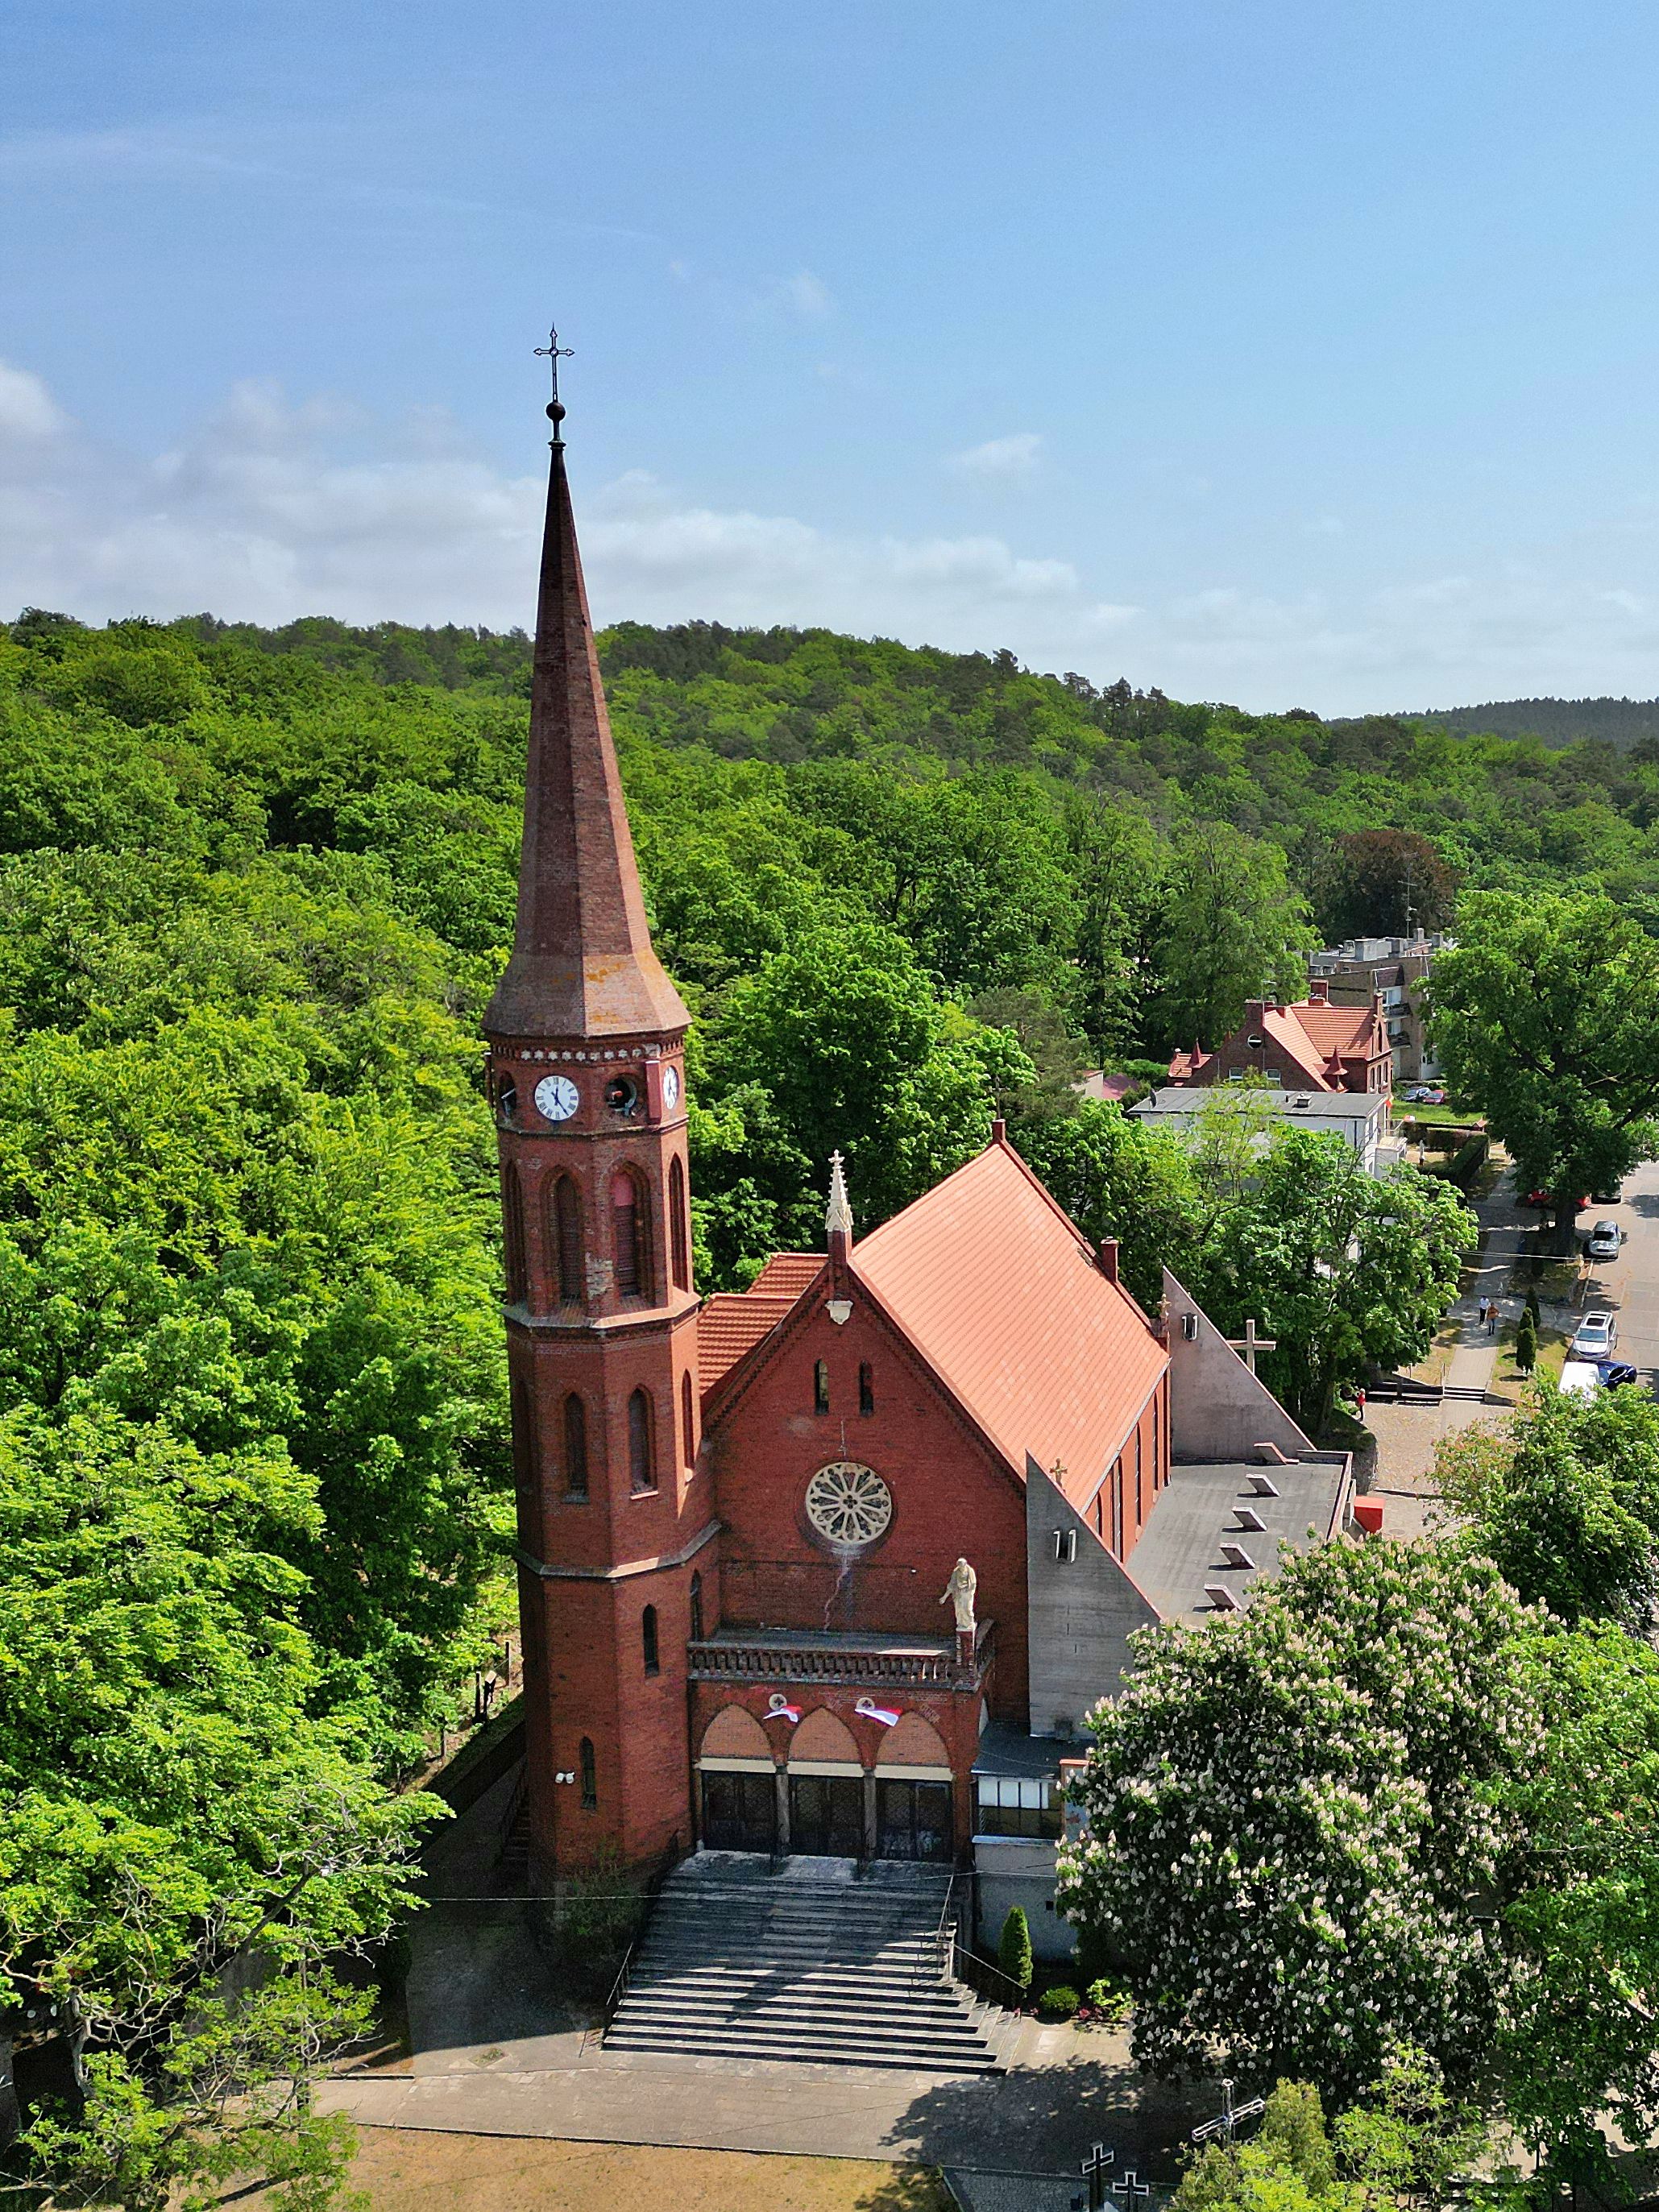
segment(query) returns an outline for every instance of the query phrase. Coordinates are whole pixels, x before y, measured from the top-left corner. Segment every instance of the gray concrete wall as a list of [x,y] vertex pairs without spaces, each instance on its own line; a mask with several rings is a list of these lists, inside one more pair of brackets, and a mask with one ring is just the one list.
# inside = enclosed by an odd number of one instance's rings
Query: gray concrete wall
[[[1029,1726],[1032,1735],[1075,1737],[1085,1717],[1101,1698],[1115,1695],[1133,1665],[1127,1639],[1135,1630],[1156,1623],[1158,1614],[1121,1566],[1036,1461],[1027,1457],[1027,1558],[1029,1643]],[[1075,1559],[1057,1563],[1054,1553],[1056,1531],[1075,1534]]]
[[1075,1940],[1072,1924],[1053,1906],[1057,1846],[1053,1843],[1033,1838],[976,1838],[974,1857],[977,1879],[979,1923],[973,1947],[981,1956],[994,1962],[1007,1911],[1018,1905],[1026,1912],[1035,1958],[1048,1962],[1070,1961]]
[[[1180,1282],[1166,1268],[1163,1279],[1170,1358],[1171,1449],[1176,1462],[1253,1462],[1258,1443],[1272,1443],[1291,1459],[1312,1453],[1315,1446],[1261,1381],[1257,1380]],[[1182,1324],[1185,1316],[1196,1316],[1197,1335],[1188,1339]]]

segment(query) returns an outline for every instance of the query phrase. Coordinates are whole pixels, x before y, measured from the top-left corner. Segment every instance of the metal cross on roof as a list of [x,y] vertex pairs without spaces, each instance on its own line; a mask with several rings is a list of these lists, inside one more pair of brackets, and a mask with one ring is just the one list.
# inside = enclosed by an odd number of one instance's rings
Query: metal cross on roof
[[1222,2114],[1192,2130],[1190,2139],[1196,2145],[1223,2136],[1231,2142],[1240,2121],[1262,2113],[1266,2100],[1259,2097],[1237,2106],[1233,2103],[1233,2077],[1222,2077],[1223,2108]]
[[1244,1334],[1241,1340],[1224,1340],[1230,1346],[1240,1353],[1253,1376],[1256,1372],[1256,1357],[1258,1352],[1269,1352],[1278,1347],[1278,1341],[1258,1335],[1256,1323],[1254,1318],[1248,1318],[1244,1325]]

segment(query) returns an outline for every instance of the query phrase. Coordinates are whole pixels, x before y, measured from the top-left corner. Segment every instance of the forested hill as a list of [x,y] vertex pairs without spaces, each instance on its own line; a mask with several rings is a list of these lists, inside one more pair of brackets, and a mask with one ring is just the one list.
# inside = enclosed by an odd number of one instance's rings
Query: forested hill
[[1575,700],[1549,698],[1506,701],[1461,708],[1429,711],[1408,718],[1459,734],[1491,733],[1506,737],[1535,737],[1554,748],[1588,740],[1605,742],[1624,753],[1642,744],[1653,744],[1659,754],[1659,701],[1602,696]]

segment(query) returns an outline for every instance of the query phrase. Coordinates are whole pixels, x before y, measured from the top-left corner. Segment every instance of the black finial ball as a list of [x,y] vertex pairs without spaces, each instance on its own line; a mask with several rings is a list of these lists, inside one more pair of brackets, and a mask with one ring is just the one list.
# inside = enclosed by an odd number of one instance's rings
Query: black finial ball
[[562,404],[556,400],[549,404],[545,410],[548,418],[556,424],[565,418],[566,410]]

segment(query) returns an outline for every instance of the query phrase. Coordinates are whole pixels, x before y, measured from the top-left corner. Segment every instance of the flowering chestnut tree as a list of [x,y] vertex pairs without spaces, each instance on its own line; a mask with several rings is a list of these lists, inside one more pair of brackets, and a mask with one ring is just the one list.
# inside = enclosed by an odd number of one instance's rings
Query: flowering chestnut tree
[[1280,1575],[1245,1614],[1142,1632],[1139,1670],[1118,1700],[1096,1710],[1094,1747],[1078,1789],[1087,1826],[1061,1853],[1059,1902],[1082,1934],[1110,1946],[1136,1998],[1133,2045],[1139,2063],[1160,2074],[1200,2069],[1224,2053],[1241,2073],[1311,2079],[1333,2101],[1348,2102],[1401,2047],[1420,2050],[1458,2087],[1479,2075],[1508,2008],[1513,1946],[1498,1908],[1525,1843],[1526,1816],[1505,1795],[1513,1778],[1540,1761],[1547,1729],[1532,1636],[1540,1624],[1486,1561],[1452,1548],[1371,1541],[1286,1555]]

